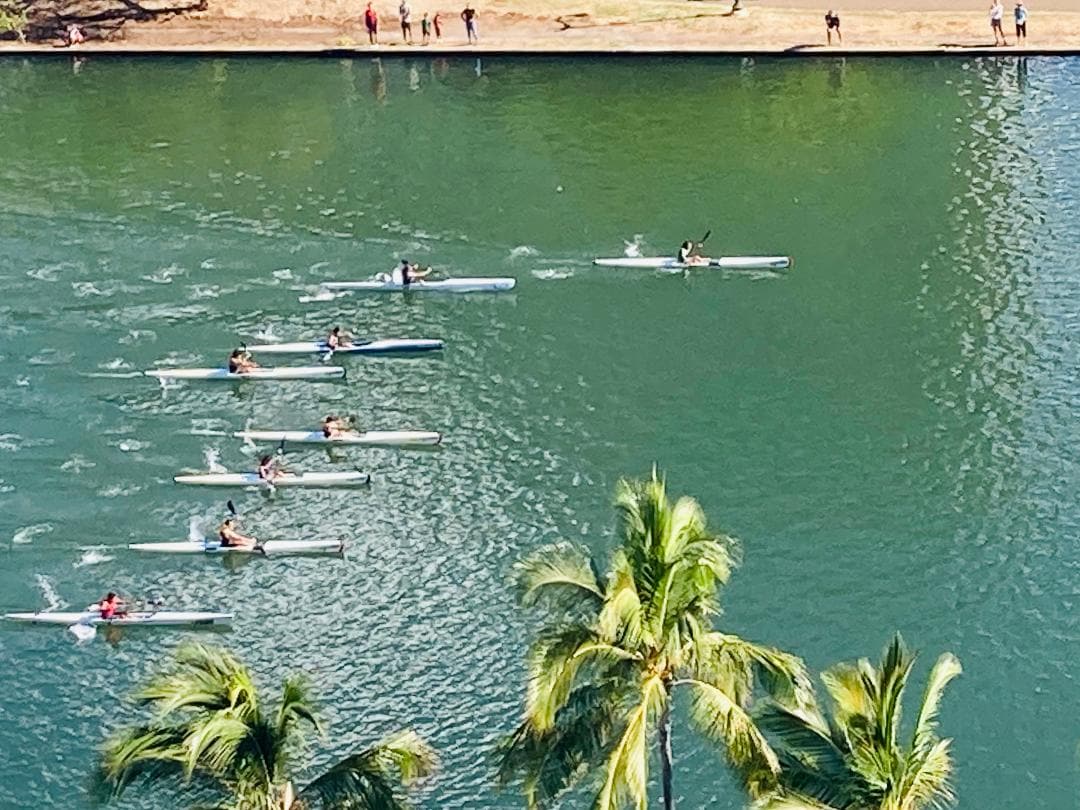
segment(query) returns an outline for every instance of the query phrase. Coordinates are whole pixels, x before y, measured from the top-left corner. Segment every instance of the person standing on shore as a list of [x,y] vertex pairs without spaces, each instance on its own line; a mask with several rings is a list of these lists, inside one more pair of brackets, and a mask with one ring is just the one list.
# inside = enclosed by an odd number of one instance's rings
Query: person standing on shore
[[1026,32],[1027,10],[1022,0],[1017,0],[1014,10],[1014,15],[1016,35],[1016,43],[1018,46],[1022,44],[1026,45]]
[[435,35],[435,38],[437,42],[441,39],[441,14],[437,11],[434,16],[432,21]]
[[465,24],[468,42],[470,45],[478,41],[476,30],[476,12],[468,2],[465,8],[460,15]]
[[422,45],[426,45],[429,44],[430,38],[430,29],[431,25],[428,18],[428,14],[426,11],[422,17],[421,23]]
[[995,46],[1000,45],[1007,45],[1007,41],[1003,31],[1002,22],[1004,12],[1004,8],[1000,0],[994,0],[989,12],[991,27],[995,37]]
[[838,44],[842,44],[842,36],[840,30],[840,18],[838,13],[830,9],[826,12],[825,19],[827,30],[827,44],[831,46],[832,42],[832,32],[835,30],[838,42]]
[[402,0],[399,6],[399,14],[403,40],[407,44],[412,45],[411,24],[411,8],[407,0]]
[[377,12],[373,9],[372,4],[368,1],[364,14],[364,23],[369,39],[369,43],[373,45],[378,43],[377,35],[378,27],[378,17]]

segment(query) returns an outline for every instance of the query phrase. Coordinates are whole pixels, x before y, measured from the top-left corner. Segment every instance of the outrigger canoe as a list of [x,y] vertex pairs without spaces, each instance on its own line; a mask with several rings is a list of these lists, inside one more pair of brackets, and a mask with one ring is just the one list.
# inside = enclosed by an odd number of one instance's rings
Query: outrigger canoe
[[261,554],[270,555],[293,554],[340,554],[344,552],[345,544],[344,540],[312,540],[302,541],[274,540],[266,541],[254,548],[223,546],[218,541],[192,541],[138,543],[127,545],[130,550],[145,552],[175,554]]
[[320,431],[286,430],[245,430],[232,433],[234,437],[255,442],[296,444],[343,445],[376,447],[397,446],[401,447],[438,445],[442,439],[441,433],[430,431],[381,431],[347,432],[328,438]]
[[153,369],[145,371],[144,375],[162,380],[209,380],[238,381],[253,380],[257,381],[276,380],[314,380],[340,378],[344,377],[346,372],[344,368],[339,366],[298,366],[294,367],[259,368],[241,373],[232,373],[226,368]]
[[103,619],[97,610],[76,612],[43,611],[27,613],[6,613],[4,618],[10,621],[39,624],[98,626],[102,625],[117,626],[192,626],[226,624],[231,621],[233,615],[226,613],[191,611],[134,611],[108,619]]
[[481,278],[453,278],[429,281],[417,280],[407,285],[390,280],[371,279],[360,281],[325,281],[320,283],[321,290],[349,292],[398,292],[402,291],[419,292],[466,293],[508,291],[515,287],[516,279],[507,277],[485,277]]
[[609,267],[645,269],[743,269],[747,270],[758,269],[784,269],[793,266],[793,258],[786,256],[733,256],[731,257],[707,258],[703,257],[699,262],[683,263],[672,257],[638,257],[598,258],[593,260],[593,265]]
[[206,473],[179,475],[174,477],[174,482],[179,484],[221,487],[247,487],[260,486],[293,487],[321,488],[362,486],[370,483],[371,477],[368,473],[356,471],[350,472],[328,472],[284,473],[277,476],[270,482],[263,479],[256,473]]
[[[433,339],[381,339],[376,340],[352,342],[338,347],[333,350],[334,355],[347,354],[382,355],[423,353],[444,349],[443,340]],[[247,346],[247,350],[253,354],[295,354],[300,355],[325,354],[331,351],[324,340],[252,345]]]

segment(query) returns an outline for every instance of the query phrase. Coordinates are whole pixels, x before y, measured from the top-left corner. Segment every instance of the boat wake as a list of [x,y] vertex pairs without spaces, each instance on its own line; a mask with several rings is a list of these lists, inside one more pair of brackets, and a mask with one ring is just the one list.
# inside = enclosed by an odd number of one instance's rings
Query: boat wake
[[220,456],[220,452],[217,448],[211,447],[204,447],[204,459],[207,471],[211,473],[226,473],[228,469],[219,463]]

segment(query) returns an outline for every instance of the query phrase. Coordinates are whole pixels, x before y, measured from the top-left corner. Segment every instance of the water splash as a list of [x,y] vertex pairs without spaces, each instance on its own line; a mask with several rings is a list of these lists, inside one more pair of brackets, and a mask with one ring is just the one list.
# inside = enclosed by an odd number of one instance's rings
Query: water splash
[[188,534],[188,540],[192,542],[201,543],[205,541],[205,534],[202,527],[202,518],[198,516],[192,516],[189,521]]
[[219,463],[220,455],[220,451],[214,447],[205,447],[203,455],[207,470],[211,473],[222,473],[227,472],[227,468]]
[[106,554],[103,546],[95,549],[88,549],[84,551],[79,561],[73,563],[73,568],[80,568],[112,561],[114,557]]
[[528,257],[534,257],[539,255],[539,250],[534,247],[526,245],[520,245],[511,249],[509,256],[510,260],[515,260]]
[[624,240],[624,256],[631,258],[641,257],[642,253],[641,249],[644,244],[644,238],[642,234],[635,234],[632,241],[628,242]]
[[569,278],[574,275],[573,271],[567,268],[550,268],[546,269],[532,271],[532,275],[536,278],[542,280],[557,280]]
[[52,532],[54,528],[51,524],[45,523],[22,527],[16,531],[11,540],[12,544],[19,545],[30,544],[35,537]]
[[76,454],[59,466],[62,471],[78,474],[87,469],[90,469],[96,466],[95,462],[91,461],[83,456]]
[[52,611],[60,610],[68,606],[68,603],[63,600],[58,594],[49,577],[38,573],[35,577],[37,586],[41,593],[46,606],[45,610]]

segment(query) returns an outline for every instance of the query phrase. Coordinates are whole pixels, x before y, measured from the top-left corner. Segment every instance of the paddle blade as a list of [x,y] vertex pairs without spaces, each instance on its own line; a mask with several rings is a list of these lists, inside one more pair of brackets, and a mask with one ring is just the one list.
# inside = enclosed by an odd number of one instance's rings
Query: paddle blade
[[229,512],[234,517],[238,515],[238,513],[233,501],[229,499],[226,504]]

